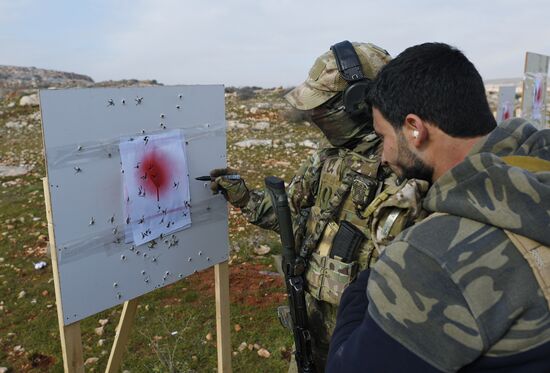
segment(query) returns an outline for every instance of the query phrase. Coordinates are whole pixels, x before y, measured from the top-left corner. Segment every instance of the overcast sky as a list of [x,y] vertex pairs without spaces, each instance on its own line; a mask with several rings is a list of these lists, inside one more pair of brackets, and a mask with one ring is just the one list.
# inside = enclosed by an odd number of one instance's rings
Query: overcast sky
[[409,46],[428,41],[442,41],[458,47],[473,61],[485,79],[522,77],[526,50],[550,55],[550,0],[494,0],[446,0],[376,0],[331,1],[317,0],[109,0],[0,0],[0,64],[38,67],[87,74],[96,81],[127,78],[154,79],[166,84],[188,84],[221,83],[226,85],[291,86],[303,81],[316,57],[329,49],[330,45],[341,40],[372,42],[386,49],[394,56]]

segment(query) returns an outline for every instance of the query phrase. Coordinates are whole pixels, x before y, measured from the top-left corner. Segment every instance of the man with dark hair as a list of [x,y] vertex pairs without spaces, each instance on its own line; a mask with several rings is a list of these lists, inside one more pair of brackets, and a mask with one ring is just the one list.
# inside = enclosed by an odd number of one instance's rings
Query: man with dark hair
[[453,371],[550,372],[550,152],[550,130],[537,131],[527,120],[515,118],[497,127],[488,105],[482,80],[472,63],[457,49],[441,43],[427,43],[409,48],[383,68],[375,80],[370,94],[375,130],[383,139],[383,161],[401,176],[423,178],[432,182],[422,206],[432,214],[420,223],[404,231],[384,250],[376,264],[369,270],[362,272],[343,294],[328,359],[327,372],[416,372]]

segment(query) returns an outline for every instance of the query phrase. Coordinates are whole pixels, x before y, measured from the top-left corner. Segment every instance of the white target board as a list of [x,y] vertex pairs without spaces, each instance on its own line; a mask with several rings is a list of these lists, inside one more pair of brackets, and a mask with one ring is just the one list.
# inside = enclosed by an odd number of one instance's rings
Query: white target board
[[193,273],[226,260],[228,256],[228,225],[226,204],[223,198],[211,194],[208,182],[194,180],[199,176],[208,175],[209,170],[226,166],[226,148],[224,102],[224,87],[219,85],[133,88],[109,88],[42,90],[40,96],[48,183],[64,323],[71,324],[106,309],[172,283]]
[[496,120],[498,124],[502,123],[502,122],[515,116],[515,100],[516,86],[500,86],[499,91],[498,104],[496,116]]
[[546,96],[548,71],[550,60],[550,56],[527,52],[525,60],[525,69],[523,87],[522,112],[523,117],[530,120],[539,129],[547,128],[546,109],[546,104],[547,100]]

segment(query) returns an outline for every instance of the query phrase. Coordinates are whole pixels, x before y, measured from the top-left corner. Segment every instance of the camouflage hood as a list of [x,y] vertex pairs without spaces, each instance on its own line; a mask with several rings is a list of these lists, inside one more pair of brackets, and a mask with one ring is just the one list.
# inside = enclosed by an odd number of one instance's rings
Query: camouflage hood
[[424,201],[424,208],[433,212],[441,212],[463,217],[505,229],[530,238],[545,245],[550,245],[550,172],[530,173],[519,168],[507,165],[498,157],[511,156],[531,156],[550,161],[550,130],[537,131],[535,127],[522,118],[515,118],[500,125],[484,139],[477,143],[464,161],[438,179],[429,190]]

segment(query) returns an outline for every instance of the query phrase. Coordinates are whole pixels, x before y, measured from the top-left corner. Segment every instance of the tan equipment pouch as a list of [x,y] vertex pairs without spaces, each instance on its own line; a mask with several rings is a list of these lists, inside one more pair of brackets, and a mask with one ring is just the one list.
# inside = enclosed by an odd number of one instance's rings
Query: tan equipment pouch
[[315,298],[335,305],[339,304],[342,295],[346,287],[355,279],[357,272],[357,262],[345,263],[328,256],[322,256],[314,252],[311,256],[308,264],[308,268],[306,274],[306,279],[308,286],[308,292]]
[[550,248],[521,235],[505,230],[504,231],[511,241],[526,260],[531,268],[534,275],[548,303],[549,310],[550,308]]
[[[308,261],[305,277],[307,285],[307,290],[310,295],[318,300],[327,302],[335,305],[339,304],[340,299],[345,288],[354,280],[357,270],[357,262],[349,263],[345,263],[329,257],[330,251],[339,226],[335,221],[331,220],[327,224],[321,236],[319,244],[316,251],[312,253]],[[308,229],[312,229],[320,214],[320,210],[317,206],[313,206],[311,211]]]
[[[521,235],[505,230],[504,231],[518,250],[526,260],[530,266],[539,285],[548,303],[549,310],[550,308],[550,248]],[[550,171],[550,162],[539,158],[528,156],[506,156],[500,158],[506,163],[511,166],[518,167],[534,173],[539,172],[546,172]]]

